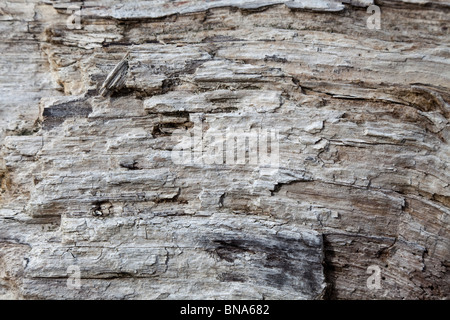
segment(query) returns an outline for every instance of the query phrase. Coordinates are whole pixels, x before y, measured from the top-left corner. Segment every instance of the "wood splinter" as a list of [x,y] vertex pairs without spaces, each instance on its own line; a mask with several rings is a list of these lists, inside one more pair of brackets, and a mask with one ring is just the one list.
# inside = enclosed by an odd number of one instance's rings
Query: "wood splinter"
[[104,97],[108,95],[113,92],[121,89],[125,83],[128,70],[128,63],[130,52],[129,50],[122,59],[107,76],[100,89],[100,95]]

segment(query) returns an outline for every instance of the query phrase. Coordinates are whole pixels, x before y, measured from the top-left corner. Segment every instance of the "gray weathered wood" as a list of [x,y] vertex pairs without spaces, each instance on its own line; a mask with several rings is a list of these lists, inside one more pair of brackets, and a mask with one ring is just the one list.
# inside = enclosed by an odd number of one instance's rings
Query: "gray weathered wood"
[[[449,4],[444,1],[376,1],[381,8],[381,29],[367,29],[369,0],[224,1],[132,1],[106,0],[90,2],[6,0],[0,6],[0,232],[0,297],[15,299],[81,298],[118,299],[328,299],[383,299],[387,298],[438,299],[449,298],[450,129],[450,71]],[[174,162],[174,150],[181,146],[200,147],[193,134],[260,132],[276,129],[280,155],[275,169],[263,164],[211,164],[205,152],[187,163]],[[367,287],[369,266],[381,268],[381,289]],[[80,268],[80,289],[67,286],[71,265]],[[81,5],[79,29],[66,23],[76,4]],[[215,142],[226,141],[222,135]]]

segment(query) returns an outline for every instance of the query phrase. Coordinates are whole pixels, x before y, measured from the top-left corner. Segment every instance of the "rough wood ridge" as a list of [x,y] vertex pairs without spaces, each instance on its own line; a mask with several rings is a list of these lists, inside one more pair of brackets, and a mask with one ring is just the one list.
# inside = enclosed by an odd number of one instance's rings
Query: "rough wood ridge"
[[[0,6],[0,298],[23,299],[227,299],[449,299],[450,127],[450,3],[438,0],[392,0],[374,1],[381,9],[381,30],[367,28],[371,0],[219,1],[70,1],[6,0]],[[194,162],[176,163],[172,152],[191,134],[227,131],[277,130],[279,160],[276,171],[257,164],[210,164],[201,152]],[[370,286],[370,270],[380,270],[380,287]],[[73,287],[68,281],[78,267],[81,287]]]

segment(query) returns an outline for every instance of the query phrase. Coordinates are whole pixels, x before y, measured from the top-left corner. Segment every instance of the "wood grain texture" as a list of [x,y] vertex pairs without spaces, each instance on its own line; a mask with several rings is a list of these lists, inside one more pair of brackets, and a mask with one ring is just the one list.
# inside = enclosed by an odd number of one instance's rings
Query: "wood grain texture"
[[[449,35],[450,3],[443,1],[374,1],[381,9],[381,30],[369,30],[366,25],[370,0],[224,1],[134,1],[104,0],[95,2],[39,1],[5,1],[0,6],[0,148],[0,297],[16,299],[229,299],[448,299],[450,247],[449,228],[450,200],[450,39]],[[209,164],[203,154],[195,162],[175,163],[172,151],[192,134],[228,131],[239,132],[270,129],[278,131],[279,159],[275,172],[257,164]],[[381,289],[367,288],[369,265],[381,268]],[[68,266],[80,267],[81,289],[67,287]],[[80,7],[81,28],[67,25],[74,5]]]

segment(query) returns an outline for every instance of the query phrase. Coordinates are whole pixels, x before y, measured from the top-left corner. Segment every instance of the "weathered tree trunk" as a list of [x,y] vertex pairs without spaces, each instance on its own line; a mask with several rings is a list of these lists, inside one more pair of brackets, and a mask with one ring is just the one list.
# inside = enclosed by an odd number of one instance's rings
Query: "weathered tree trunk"
[[[438,0],[378,0],[372,12],[372,0],[219,1],[132,1],[106,0],[94,2],[34,1],[9,0],[0,2],[0,146],[0,298],[197,299],[201,298],[292,299],[360,299],[387,298],[440,299],[449,297],[450,130],[450,53],[449,40],[450,3]],[[270,145],[267,158],[262,158],[265,138]],[[246,158],[239,162],[241,150]]]

